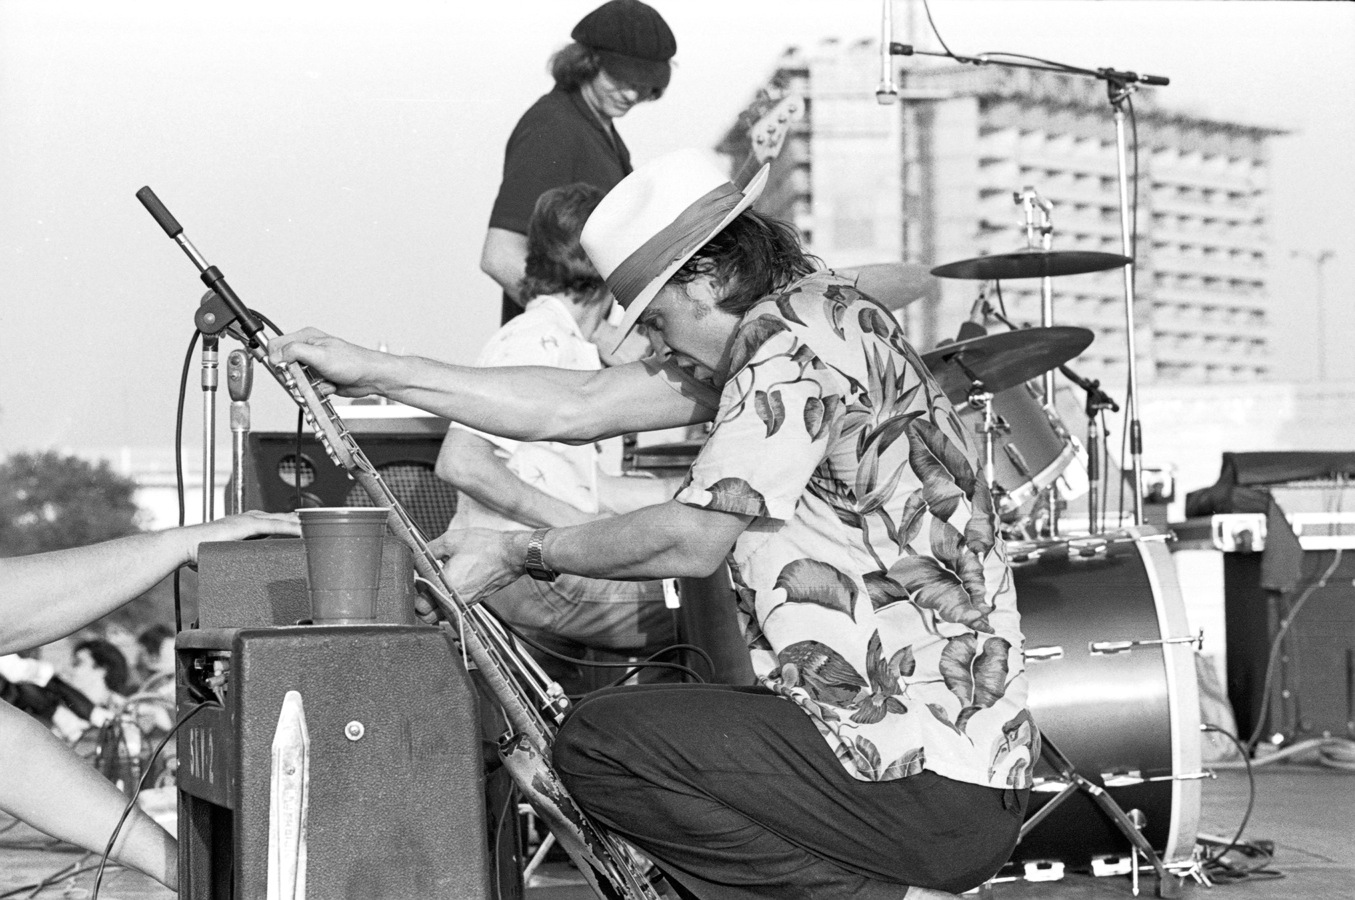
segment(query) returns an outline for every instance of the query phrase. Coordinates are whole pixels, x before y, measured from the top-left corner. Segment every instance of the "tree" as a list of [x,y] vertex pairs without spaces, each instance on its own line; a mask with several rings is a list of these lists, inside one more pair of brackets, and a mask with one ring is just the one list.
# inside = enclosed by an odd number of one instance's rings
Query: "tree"
[[49,451],[37,453],[16,453],[0,463],[0,556],[14,556],[86,545],[140,532],[139,510],[134,500],[135,482],[114,472],[104,460],[96,464],[80,458]]

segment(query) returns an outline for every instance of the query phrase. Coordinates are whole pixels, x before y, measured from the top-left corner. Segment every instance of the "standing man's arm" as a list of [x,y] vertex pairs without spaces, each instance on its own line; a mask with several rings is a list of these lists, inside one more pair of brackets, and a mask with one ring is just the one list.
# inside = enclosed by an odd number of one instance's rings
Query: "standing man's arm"
[[491,442],[462,428],[451,428],[443,442],[435,467],[436,474],[484,506],[509,519],[530,527],[551,527],[576,524],[591,520],[595,516],[557,498],[522,480],[508,467]]
[[525,263],[527,252],[527,237],[523,234],[501,228],[491,227],[487,230],[480,262],[480,269],[492,278],[519,306],[523,305],[519,292],[520,285],[525,273]]

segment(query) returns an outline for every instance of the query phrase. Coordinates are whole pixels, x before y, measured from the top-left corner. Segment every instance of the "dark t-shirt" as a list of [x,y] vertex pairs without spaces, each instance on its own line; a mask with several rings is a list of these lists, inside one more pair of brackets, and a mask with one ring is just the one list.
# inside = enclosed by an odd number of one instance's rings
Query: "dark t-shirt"
[[[567,91],[557,88],[537,100],[521,117],[506,144],[502,182],[491,213],[489,227],[525,234],[537,199],[546,190],[577,182],[586,182],[607,191],[631,172],[629,151],[613,126],[605,127],[589,109],[578,91]],[[521,311],[521,307],[504,295],[504,322]]]

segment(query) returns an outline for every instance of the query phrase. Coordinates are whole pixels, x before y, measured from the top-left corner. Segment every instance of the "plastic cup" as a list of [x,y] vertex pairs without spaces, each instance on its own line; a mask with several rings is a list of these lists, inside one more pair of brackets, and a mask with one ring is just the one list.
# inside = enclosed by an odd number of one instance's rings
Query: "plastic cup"
[[366,624],[374,622],[388,509],[365,507],[306,508],[298,511],[306,551],[308,583],[312,622],[317,625]]

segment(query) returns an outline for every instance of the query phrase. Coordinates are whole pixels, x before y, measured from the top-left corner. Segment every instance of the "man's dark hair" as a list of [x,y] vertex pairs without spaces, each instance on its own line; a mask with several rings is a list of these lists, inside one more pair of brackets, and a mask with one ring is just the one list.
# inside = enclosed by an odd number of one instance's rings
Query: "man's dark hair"
[[565,46],[551,56],[547,67],[555,82],[557,88],[568,91],[577,90],[595,77],[601,69],[598,54],[587,46],[576,42]]
[[579,182],[547,190],[538,199],[528,226],[525,271],[520,294],[524,301],[544,294],[567,294],[586,304],[601,302],[607,297],[607,286],[580,245],[580,235],[585,223],[606,192],[595,186]]
[[104,670],[104,678],[106,686],[115,693],[122,694],[127,690],[129,679],[129,666],[121,651],[108,641],[97,638],[81,641],[74,647],[74,652],[87,651],[95,666]]
[[783,289],[797,279],[816,271],[818,259],[804,252],[797,229],[784,221],[749,210],[741,214],[723,230],[699,249],[670,279],[672,283],[685,284],[702,275],[709,275],[727,292],[717,307],[740,317],[760,299]]
[[174,637],[174,631],[162,623],[154,623],[143,630],[137,638],[138,644],[145,653],[152,655],[158,654],[164,641]]

